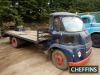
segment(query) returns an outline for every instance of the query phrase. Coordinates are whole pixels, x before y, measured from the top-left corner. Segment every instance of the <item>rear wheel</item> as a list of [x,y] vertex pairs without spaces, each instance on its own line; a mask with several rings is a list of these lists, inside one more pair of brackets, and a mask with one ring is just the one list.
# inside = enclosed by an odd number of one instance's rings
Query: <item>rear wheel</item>
[[54,50],[52,53],[52,61],[55,66],[60,69],[64,70],[68,68],[68,63],[67,59],[65,55],[62,51],[58,50]]
[[11,41],[14,48],[15,47],[16,48],[20,46],[21,42],[20,39],[13,37]]
[[12,37],[9,37],[9,41],[11,44],[12,41]]
[[100,34],[93,34],[91,37],[92,41],[93,45],[92,43],[93,47],[100,47]]

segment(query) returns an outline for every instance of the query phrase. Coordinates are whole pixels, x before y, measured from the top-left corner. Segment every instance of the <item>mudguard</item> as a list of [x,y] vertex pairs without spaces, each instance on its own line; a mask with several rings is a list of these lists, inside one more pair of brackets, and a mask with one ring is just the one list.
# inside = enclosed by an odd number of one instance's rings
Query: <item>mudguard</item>
[[90,34],[92,34],[96,33],[100,34],[100,31],[97,31],[91,30]]
[[58,49],[62,51],[65,55],[67,59],[67,60],[72,62],[73,60],[73,53],[74,55],[73,51],[75,51],[71,49],[75,49],[71,46],[66,46],[59,44],[53,44],[49,47],[48,52],[49,56],[51,54],[53,50]]

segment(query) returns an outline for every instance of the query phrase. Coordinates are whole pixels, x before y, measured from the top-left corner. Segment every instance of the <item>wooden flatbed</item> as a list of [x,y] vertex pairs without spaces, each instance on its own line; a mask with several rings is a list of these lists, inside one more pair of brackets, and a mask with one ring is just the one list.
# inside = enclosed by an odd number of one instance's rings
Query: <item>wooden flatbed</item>
[[49,33],[44,33],[40,31],[34,30],[30,30],[20,31],[10,30],[6,32],[5,31],[5,35],[9,37],[14,37],[27,41],[37,43],[47,40],[48,40],[48,37],[45,37],[49,35]]

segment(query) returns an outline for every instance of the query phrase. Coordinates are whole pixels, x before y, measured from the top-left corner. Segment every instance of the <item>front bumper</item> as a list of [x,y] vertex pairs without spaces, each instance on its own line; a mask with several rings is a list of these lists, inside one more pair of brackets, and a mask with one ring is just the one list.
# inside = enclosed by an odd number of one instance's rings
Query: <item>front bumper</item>
[[91,53],[88,55],[89,56],[84,59],[78,62],[69,62],[68,65],[71,66],[80,66],[85,64],[90,58],[92,54],[92,50]]

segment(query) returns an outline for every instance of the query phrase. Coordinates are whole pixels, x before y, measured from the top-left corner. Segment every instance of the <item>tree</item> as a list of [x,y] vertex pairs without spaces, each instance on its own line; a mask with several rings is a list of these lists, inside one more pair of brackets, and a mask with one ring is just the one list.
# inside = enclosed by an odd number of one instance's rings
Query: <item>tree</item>
[[5,22],[16,21],[16,25],[19,25],[23,23],[22,20],[22,19],[18,13],[16,9],[13,8],[12,3],[11,1],[5,0],[0,0],[0,24],[1,22],[0,26],[2,26],[2,23]]
[[79,12],[83,13],[82,12],[100,11],[100,1],[98,0],[91,0],[93,1],[89,0],[0,0],[0,16],[1,22],[4,21],[16,20],[16,25],[21,25],[23,19],[24,22],[46,22],[48,18],[48,15],[53,12],[57,12],[61,11],[61,12],[65,11],[66,12],[73,12],[73,13],[77,12],[81,13]]

